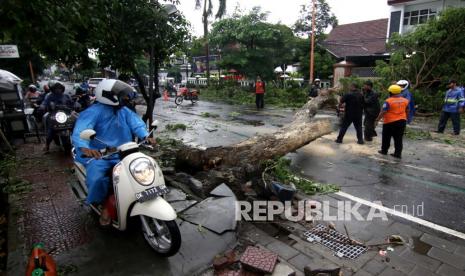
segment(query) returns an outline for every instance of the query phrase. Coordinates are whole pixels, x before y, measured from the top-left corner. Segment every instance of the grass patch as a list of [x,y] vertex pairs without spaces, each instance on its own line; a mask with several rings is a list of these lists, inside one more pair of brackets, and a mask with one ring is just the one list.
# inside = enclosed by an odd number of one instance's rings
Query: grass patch
[[239,112],[230,112],[229,115],[231,117],[237,117],[241,115]]
[[220,117],[220,115],[213,113],[207,112],[203,112],[199,115],[202,117],[207,118],[216,118]]
[[432,138],[432,137],[429,131],[418,130],[418,129],[407,128],[405,132],[405,137],[412,140],[431,140]]
[[308,195],[322,194],[333,193],[339,191],[340,187],[336,185],[332,184],[324,184],[300,177],[291,172],[290,168],[291,160],[283,158],[280,158],[277,160],[265,162],[266,167],[268,168],[267,172],[271,178],[273,178],[278,181],[285,184],[293,184],[301,191]]
[[[255,93],[250,89],[244,88],[237,86],[226,86],[222,87],[213,87],[202,89],[202,98],[206,100],[226,102],[230,104],[249,105],[255,104]],[[270,105],[279,107],[294,108],[301,108],[308,100],[307,88],[289,88],[283,89],[274,87],[269,83],[264,97],[265,105]]]
[[165,127],[166,130],[169,131],[174,131],[172,132],[179,130],[183,130],[184,132],[187,128],[188,127],[184,124],[180,123],[176,124],[167,124]]

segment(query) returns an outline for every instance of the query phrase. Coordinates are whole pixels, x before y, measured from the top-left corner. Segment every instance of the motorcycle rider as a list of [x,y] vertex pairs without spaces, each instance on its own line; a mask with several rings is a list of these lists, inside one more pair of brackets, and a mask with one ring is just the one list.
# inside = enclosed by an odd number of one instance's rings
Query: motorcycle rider
[[25,101],[25,102],[28,106],[33,107],[40,95],[40,93],[41,92],[37,91],[37,87],[34,85],[32,84],[28,86],[28,90],[24,97]]
[[[70,96],[64,93],[65,91],[65,87],[63,83],[56,81],[50,85],[51,94],[50,92],[43,101],[40,106],[40,110],[43,112],[49,112],[53,110],[54,106],[63,105],[73,109],[74,104]],[[43,150],[45,153],[49,152],[49,148],[55,134],[53,130],[47,123],[48,113],[46,113],[43,117],[46,128],[47,135],[46,140],[46,144]]]
[[81,87],[83,86],[77,85],[75,87],[75,95],[76,101],[79,105],[79,111],[82,111],[89,107],[91,104],[91,99],[86,90]]
[[[118,146],[133,140],[133,136],[144,139],[153,144],[156,143],[154,139],[148,136],[149,134],[146,129],[146,125],[137,114],[124,106],[123,99],[134,90],[131,86],[119,80],[111,79],[106,79],[99,83],[95,90],[96,102],[80,114],[73,131],[72,142],[76,150],[76,160],[81,163],[86,167],[87,175],[86,179],[89,193],[86,202],[89,204],[94,204],[99,205],[104,203],[108,195],[110,186],[111,186],[108,171],[121,160],[117,154],[101,160],[101,152],[98,151],[107,147],[97,140],[87,141],[80,138],[80,133],[86,129],[92,129],[96,131],[98,139],[103,141],[109,146],[108,151],[115,151]],[[107,227],[111,222],[110,215],[104,204],[101,211],[100,224]]]

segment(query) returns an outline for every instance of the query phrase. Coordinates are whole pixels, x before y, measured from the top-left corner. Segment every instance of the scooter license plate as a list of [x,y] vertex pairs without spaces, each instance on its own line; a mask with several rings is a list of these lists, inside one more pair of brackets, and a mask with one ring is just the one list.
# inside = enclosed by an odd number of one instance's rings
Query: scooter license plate
[[137,201],[141,203],[144,202],[151,200],[157,197],[168,193],[169,191],[169,189],[165,186],[157,186],[148,189],[142,192],[134,194],[137,200]]

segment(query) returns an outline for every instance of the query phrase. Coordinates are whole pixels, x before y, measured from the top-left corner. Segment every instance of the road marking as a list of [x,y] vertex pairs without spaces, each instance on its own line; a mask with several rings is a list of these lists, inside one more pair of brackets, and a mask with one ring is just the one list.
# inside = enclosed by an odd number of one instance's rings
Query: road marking
[[[418,170],[434,173],[439,174],[445,174],[452,177],[463,179],[465,178],[463,175],[456,174],[448,172],[439,171],[435,169],[426,167],[419,166],[408,164],[401,164],[402,166]],[[390,160],[385,159],[373,156],[368,156],[368,158],[375,160],[389,163],[394,164],[399,164],[401,163]]]
[[443,183],[439,183],[423,179],[403,173],[398,171],[393,168],[388,167],[384,167],[380,168],[372,166],[369,167],[362,164],[353,163],[347,162],[348,163],[341,163],[346,166],[364,169],[376,172],[391,177],[400,177],[411,181],[415,183],[420,183],[434,188],[446,190],[453,192],[457,192],[465,194],[465,188]]
[[340,191],[335,193],[335,194],[340,196],[362,204],[370,207],[375,208],[384,212],[416,223],[421,225],[449,235],[457,237],[461,239],[465,240],[465,233],[459,232],[455,230],[433,223],[419,218],[411,215],[400,212],[378,204],[372,202]]

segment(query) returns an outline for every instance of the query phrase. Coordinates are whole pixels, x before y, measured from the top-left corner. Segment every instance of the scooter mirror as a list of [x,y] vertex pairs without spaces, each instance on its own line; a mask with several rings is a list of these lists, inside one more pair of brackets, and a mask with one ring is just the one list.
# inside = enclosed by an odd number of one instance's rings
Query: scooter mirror
[[80,134],[80,138],[86,140],[91,140],[95,138],[96,134],[96,132],[94,130],[90,129],[87,129],[83,130]]

